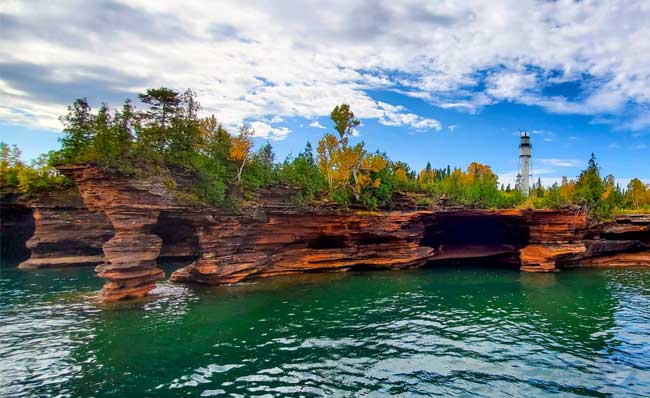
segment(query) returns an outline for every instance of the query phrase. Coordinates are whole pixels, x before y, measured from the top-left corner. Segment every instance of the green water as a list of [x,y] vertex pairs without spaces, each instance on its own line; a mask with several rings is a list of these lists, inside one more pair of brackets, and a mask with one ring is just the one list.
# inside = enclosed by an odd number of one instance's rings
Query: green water
[[113,307],[97,306],[93,293],[102,285],[90,269],[22,271],[6,264],[0,272],[0,397],[172,397],[201,396],[256,397],[308,397],[315,396],[368,397],[401,396],[542,397],[546,396],[641,397],[650,395],[650,269],[588,270],[538,275],[506,270],[473,268],[314,275],[270,279],[254,284],[213,288],[162,283],[150,300]]

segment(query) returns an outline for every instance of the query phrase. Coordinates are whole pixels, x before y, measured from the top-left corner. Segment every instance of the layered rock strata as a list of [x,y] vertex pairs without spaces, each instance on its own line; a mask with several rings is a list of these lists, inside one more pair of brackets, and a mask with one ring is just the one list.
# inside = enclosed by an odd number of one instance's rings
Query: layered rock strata
[[527,211],[526,216],[530,237],[528,245],[520,250],[521,270],[529,272],[547,272],[556,270],[565,257],[586,253],[586,247],[583,241],[583,237],[587,226],[587,219],[584,213],[574,210],[562,211],[550,210]]
[[[60,169],[76,182],[86,207],[98,221],[101,217],[108,227],[96,242],[104,241],[102,263],[96,267],[98,275],[107,280],[101,293],[106,302],[146,295],[164,274],[155,261],[163,259],[181,258],[192,263],[172,273],[171,281],[210,284],[225,284],[265,277],[305,272],[344,271],[354,269],[397,269],[437,265],[445,262],[471,259],[505,262],[528,272],[550,272],[564,267],[584,265],[605,265],[650,264],[648,252],[650,220],[642,217],[621,218],[614,223],[587,229],[587,216],[574,210],[563,211],[436,209],[417,209],[401,204],[398,211],[344,211],[321,204],[315,207],[300,207],[292,205],[283,189],[266,191],[250,205],[235,212],[179,204],[161,177],[135,178],[112,176],[93,166],[71,165]],[[70,217],[65,225],[84,224],[79,218]],[[43,207],[36,214],[47,215],[47,208]]]
[[104,262],[96,268],[98,275],[107,281],[101,292],[104,301],[115,301],[127,298],[142,297],[155,287],[155,282],[164,276],[164,272],[157,266],[156,260],[160,254],[163,240],[152,231],[162,210],[171,210],[180,211],[164,183],[163,179],[158,177],[144,178],[116,178],[93,166],[80,166],[70,165],[59,168],[62,172],[74,180],[87,208],[92,211],[102,212],[113,226],[114,236],[103,245]]
[[70,191],[46,195],[31,203],[34,226],[33,234],[26,245],[31,254],[28,259],[19,264],[19,268],[33,268],[96,265],[104,263],[102,247],[114,234],[113,228],[102,212],[92,212],[87,209],[76,191]]
[[235,283],[247,279],[303,272],[348,270],[354,268],[381,269],[396,269],[422,266],[434,255],[433,248],[419,245],[424,228],[421,217],[427,212],[415,211],[373,212],[354,212],[346,213],[325,211],[296,214],[269,213],[266,219],[252,219],[240,216],[221,217],[218,222],[198,227],[197,234],[201,257],[196,262],[173,273],[171,279],[177,282],[196,282],[210,284]]
[[567,267],[581,266],[594,267],[650,266],[650,215],[621,215],[613,222],[597,225],[586,232],[584,242],[586,248],[584,252],[563,259],[562,266]]

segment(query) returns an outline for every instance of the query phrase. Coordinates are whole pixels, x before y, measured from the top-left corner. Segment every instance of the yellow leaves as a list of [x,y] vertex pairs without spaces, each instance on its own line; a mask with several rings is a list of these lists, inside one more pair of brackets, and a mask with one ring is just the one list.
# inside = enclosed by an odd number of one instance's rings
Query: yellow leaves
[[492,171],[490,167],[476,162],[472,162],[467,168],[466,173],[469,177],[474,178],[487,177],[491,178],[496,176]]
[[253,137],[254,131],[249,127],[245,126],[240,129],[240,132],[238,136],[233,138],[231,143],[230,154],[229,154],[231,159],[240,162],[244,162],[248,157],[253,146],[252,135]]
[[364,186],[368,184],[370,180],[370,177],[364,174],[363,174],[358,177],[358,182],[356,183],[360,186]]
[[328,133],[319,141],[317,149],[318,157],[318,165],[321,172],[327,179],[329,187],[332,188],[334,177],[334,164],[338,156],[339,146],[337,138],[333,135]]
[[614,187],[608,187],[602,194],[600,199],[603,201],[607,200],[613,191],[614,189]]
[[[422,169],[418,176],[418,182],[423,183],[432,183],[435,179],[435,174],[432,170]],[[397,175],[397,170],[395,174]]]
[[318,166],[321,171],[326,177],[331,189],[334,185],[346,187],[351,187],[357,197],[360,193],[362,188],[366,186],[380,187],[381,180],[371,180],[370,173],[377,172],[387,167],[388,163],[387,159],[383,155],[375,154],[369,155],[365,149],[363,142],[352,146],[347,145],[347,142],[338,139],[334,135],[327,133],[319,142],[317,150],[318,156]]
[[384,156],[380,155],[372,155],[369,161],[370,165],[369,170],[373,172],[378,172],[382,170],[387,167],[388,162],[386,158]]
[[397,169],[394,174],[395,174],[396,179],[401,182],[406,182],[408,181],[408,177],[406,171],[402,169]]
[[569,199],[573,198],[574,194],[575,194],[576,182],[573,180],[569,180],[565,177],[563,177],[561,186],[560,187],[560,195],[565,198]]

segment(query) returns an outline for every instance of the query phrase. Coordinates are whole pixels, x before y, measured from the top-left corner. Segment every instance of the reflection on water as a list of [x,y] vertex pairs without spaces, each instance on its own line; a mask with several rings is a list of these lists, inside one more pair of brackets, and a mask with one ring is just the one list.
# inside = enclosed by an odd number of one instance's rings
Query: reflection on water
[[555,274],[522,274],[509,270],[463,269],[440,269],[397,272],[317,274],[270,279],[257,283],[220,287],[185,286],[162,283],[151,298],[109,306],[98,303],[94,294],[102,285],[89,269],[34,271],[24,272],[5,264],[0,275],[0,396],[39,397],[325,396],[359,397],[464,395],[492,397],[548,396],[639,397],[650,394],[650,269],[572,271]]

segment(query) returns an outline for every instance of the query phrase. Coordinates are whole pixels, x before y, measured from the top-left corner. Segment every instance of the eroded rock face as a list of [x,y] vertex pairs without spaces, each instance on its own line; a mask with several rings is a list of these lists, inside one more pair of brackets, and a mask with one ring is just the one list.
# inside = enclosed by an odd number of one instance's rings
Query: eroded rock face
[[114,236],[103,245],[104,262],[96,268],[99,276],[107,280],[102,290],[102,296],[105,301],[114,301],[130,298],[142,297],[155,287],[155,282],[164,276],[164,272],[158,268],[156,262],[162,246],[162,239],[151,231],[157,223],[160,210],[180,210],[166,188],[162,179],[154,177],[144,179],[126,178],[114,178],[106,174],[94,166],[81,166],[69,165],[59,169],[75,181],[86,206],[92,211],[103,212],[112,225],[115,232]]
[[520,250],[521,271],[530,272],[548,272],[557,270],[562,259],[567,256],[582,254],[587,250],[583,241],[583,237],[587,226],[587,219],[583,212],[571,211],[544,210],[528,211],[526,217],[530,232],[530,238],[529,245]]
[[84,205],[79,195],[74,191],[69,191],[44,196],[31,204],[33,211],[34,232],[32,237],[28,240],[26,246],[32,255],[20,264],[18,268],[36,268],[93,265],[101,264],[103,260],[102,246],[114,235],[113,228],[102,212],[90,212]]
[[650,215],[623,215],[616,218],[614,222],[597,225],[591,228],[586,232],[584,241],[586,249],[583,253],[562,259],[562,267],[569,267],[582,266],[593,267],[650,266]]
[[427,212],[415,211],[375,212],[308,212],[297,214],[270,213],[267,219],[253,219],[243,216],[221,216],[212,224],[198,227],[197,235],[202,257],[192,264],[173,273],[171,279],[177,282],[196,282],[210,284],[235,283],[248,279],[301,272],[328,271],[339,271],[362,267],[372,269],[397,269],[421,266],[434,255],[434,249],[419,244],[424,228],[422,217]]
[[236,212],[179,205],[160,178],[130,178],[110,176],[91,166],[66,166],[61,170],[76,181],[85,204],[90,210],[103,213],[114,229],[114,236],[103,245],[104,262],[96,268],[99,276],[108,280],[101,293],[107,302],[146,295],[164,274],[156,265],[156,259],[175,255],[196,260],[172,274],[171,281],[210,284],[226,284],[270,276],[306,272],[343,271],[353,269],[400,269],[434,264],[438,261],[473,259],[508,261],[526,272],[551,272],[563,267],[585,264],[601,265],[645,264],[647,257],[647,227],[645,219],[621,220],[614,224],[588,229],[585,215],[575,211],[489,210],[448,209],[418,210],[402,206],[399,211],[366,212],[362,211],[344,211],[328,207],[298,207],[290,204],[280,192],[270,190],[254,201],[255,205]]

